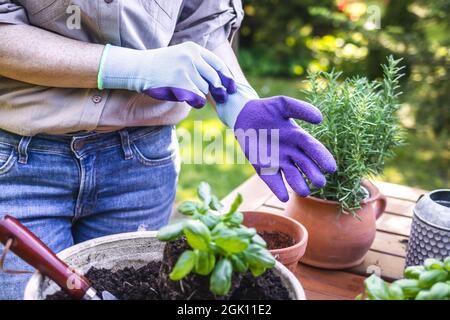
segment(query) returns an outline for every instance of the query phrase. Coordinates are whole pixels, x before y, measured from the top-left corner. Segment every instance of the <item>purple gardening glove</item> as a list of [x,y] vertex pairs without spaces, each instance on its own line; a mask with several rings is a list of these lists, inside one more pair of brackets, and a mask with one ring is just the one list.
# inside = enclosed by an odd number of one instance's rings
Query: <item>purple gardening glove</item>
[[[295,123],[293,119],[298,119],[317,124],[321,122],[322,116],[319,110],[312,105],[302,101],[283,96],[260,99],[252,88],[238,83],[237,93],[229,96],[229,100],[224,104],[217,104],[219,117],[228,125],[234,129],[236,137],[247,158],[254,167],[257,173],[278,198],[284,202],[290,198],[283,180],[283,176],[295,192],[302,196],[310,195],[310,190],[304,176],[316,187],[322,187],[327,183],[323,172],[336,172],[337,165],[331,153],[317,140]],[[267,152],[263,150],[267,142]],[[265,156],[269,154],[269,163]]]

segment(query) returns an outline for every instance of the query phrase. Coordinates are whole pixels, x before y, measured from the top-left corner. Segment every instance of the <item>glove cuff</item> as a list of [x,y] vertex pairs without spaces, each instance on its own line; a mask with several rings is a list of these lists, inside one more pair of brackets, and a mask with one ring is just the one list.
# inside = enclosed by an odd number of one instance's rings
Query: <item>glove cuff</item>
[[259,97],[255,90],[251,86],[240,83],[237,83],[237,92],[229,95],[226,103],[222,104],[217,104],[217,112],[219,117],[224,124],[231,128],[235,128],[236,121],[238,116],[244,108],[247,103],[252,100],[259,99]]
[[141,91],[142,89],[138,85],[141,81],[137,81],[139,77],[139,66],[141,59],[141,51],[137,50],[108,45],[106,45],[102,55],[101,61],[98,74],[98,89],[125,89],[133,91]]

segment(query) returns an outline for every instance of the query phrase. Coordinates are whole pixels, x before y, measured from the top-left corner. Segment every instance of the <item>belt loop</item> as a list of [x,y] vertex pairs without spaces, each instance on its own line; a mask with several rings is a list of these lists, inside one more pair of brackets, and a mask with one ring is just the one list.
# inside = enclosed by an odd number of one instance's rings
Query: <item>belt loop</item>
[[23,136],[20,141],[18,147],[18,151],[19,157],[18,162],[22,164],[27,164],[28,160],[28,147],[31,141],[32,137],[27,136]]
[[119,136],[120,134],[122,148],[125,156],[125,160],[129,160],[133,158],[133,152],[131,148],[130,140],[128,131],[125,129],[123,129],[119,131]]

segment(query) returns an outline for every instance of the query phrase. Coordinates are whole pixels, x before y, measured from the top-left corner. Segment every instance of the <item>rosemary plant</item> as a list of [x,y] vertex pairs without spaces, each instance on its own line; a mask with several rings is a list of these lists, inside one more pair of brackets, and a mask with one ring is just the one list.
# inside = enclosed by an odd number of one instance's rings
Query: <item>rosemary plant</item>
[[387,60],[387,64],[382,66],[384,74],[382,81],[371,81],[364,77],[354,77],[340,81],[341,73],[334,71],[330,72],[312,73],[308,75],[310,90],[306,91],[308,101],[319,108],[323,114],[323,123],[319,126],[307,126],[307,130],[327,147],[334,156],[338,165],[337,173],[327,175],[327,185],[322,189],[312,189],[312,195],[324,199],[338,201],[342,212],[355,215],[355,211],[360,207],[360,202],[368,195],[361,187],[361,179],[381,174],[383,170],[385,158],[393,156],[393,149],[401,144],[403,140],[396,112],[399,108],[398,98],[401,93],[399,89],[399,80],[402,76],[399,64],[401,59],[395,60],[391,55]]

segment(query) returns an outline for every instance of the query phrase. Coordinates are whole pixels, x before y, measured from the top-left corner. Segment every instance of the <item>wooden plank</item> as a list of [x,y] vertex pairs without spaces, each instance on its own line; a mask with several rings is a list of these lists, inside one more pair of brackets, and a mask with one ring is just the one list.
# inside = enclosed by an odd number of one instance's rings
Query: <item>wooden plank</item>
[[392,198],[387,198],[387,204],[386,209],[385,211],[389,213],[400,215],[407,217],[412,217],[413,215],[413,209],[415,205],[415,202],[400,199]]
[[271,213],[280,214],[284,214],[284,210],[279,209],[263,205],[255,209],[258,211],[261,211]]
[[377,230],[399,235],[409,237],[412,222],[412,218],[385,213],[377,220]]
[[378,231],[375,238],[374,242],[372,245],[371,250],[392,255],[403,258],[407,257],[406,256],[406,248],[408,237],[397,235],[392,234],[380,231]]
[[330,295],[326,293],[318,292],[311,290],[304,289],[305,295],[307,300],[350,300],[347,298]]
[[347,272],[341,271],[325,270],[316,268],[301,264],[300,263],[295,272],[296,277],[298,278],[305,290],[305,291],[310,293],[310,299],[321,299],[326,297],[328,299],[353,299],[364,290],[363,282],[365,277]]
[[381,192],[388,197],[406,200],[416,202],[421,195],[428,192],[425,190],[396,184],[380,181],[374,181],[374,184],[379,188]]
[[223,197],[222,202],[226,208],[230,208],[229,207],[236,196],[239,192],[243,197],[244,201],[240,207],[240,211],[250,210],[254,210],[265,202],[270,196],[272,194],[269,189],[260,179],[257,175],[254,175],[239,186],[224,198]]
[[366,256],[364,261],[360,265],[350,269],[349,272],[350,272],[364,276],[368,276],[375,271],[380,272],[381,277],[389,281],[392,281],[403,277],[403,271],[405,264],[405,259],[400,257],[394,256],[388,254],[377,252],[370,250]]
[[273,195],[268,198],[268,199],[265,203],[266,206],[270,206],[271,207],[280,209],[284,210],[286,206],[286,203],[281,202],[276,196]]

